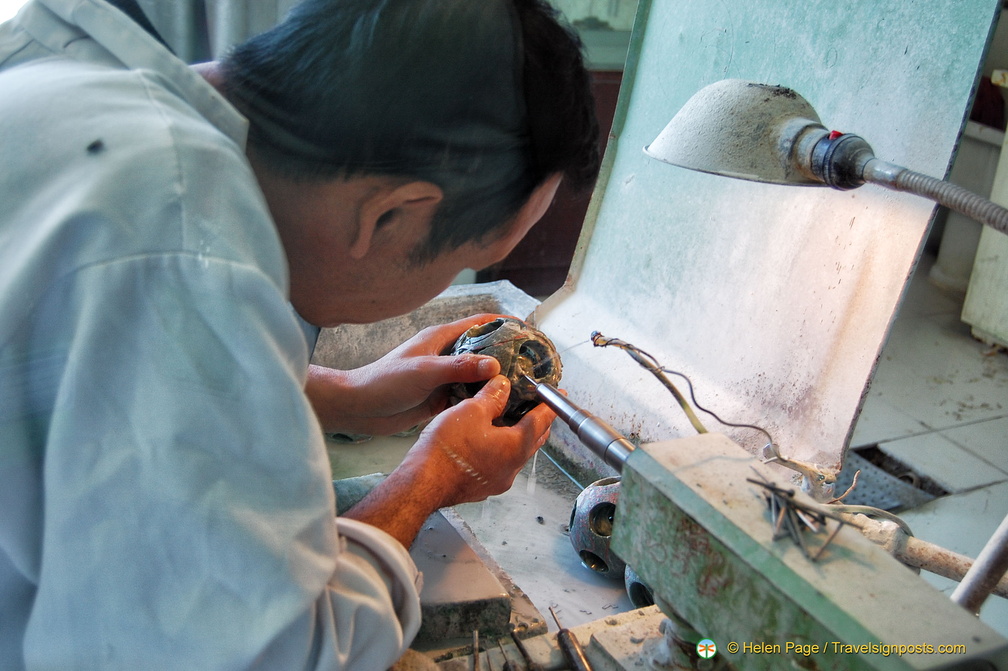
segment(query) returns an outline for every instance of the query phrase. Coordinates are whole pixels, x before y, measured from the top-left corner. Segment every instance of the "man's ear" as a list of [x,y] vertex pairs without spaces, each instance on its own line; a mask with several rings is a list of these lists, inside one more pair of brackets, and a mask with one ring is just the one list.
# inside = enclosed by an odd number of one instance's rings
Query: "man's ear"
[[407,223],[421,222],[425,225],[433,216],[443,197],[442,189],[431,182],[423,181],[410,181],[396,186],[390,185],[368,195],[362,202],[359,210],[356,233],[350,247],[350,256],[355,259],[362,259],[370,250],[375,234],[382,225],[400,217]]
[[501,238],[508,240],[508,244],[517,244],[542,217],[551,205],[562,179],[562,173],[554,173],[535,188],[523,206],[507,226]]

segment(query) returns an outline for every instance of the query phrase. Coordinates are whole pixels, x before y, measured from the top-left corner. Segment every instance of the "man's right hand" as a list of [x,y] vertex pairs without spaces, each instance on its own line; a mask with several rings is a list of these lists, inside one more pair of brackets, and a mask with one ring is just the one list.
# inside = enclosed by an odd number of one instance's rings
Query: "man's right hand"
[[524,464],[547,440],[554,413],[546,405],[538,405],[513,426],[496,426],[493,422],[504,411],[510,391],[508,378],[498,375],[490,380],[476,395],[439,414],[422,433],[401,464],[363,500],[348,512],[345,516],[371,524],[391,534],[408,548],[426,517],[439,508],[465,502],[479,501],[508,490]]

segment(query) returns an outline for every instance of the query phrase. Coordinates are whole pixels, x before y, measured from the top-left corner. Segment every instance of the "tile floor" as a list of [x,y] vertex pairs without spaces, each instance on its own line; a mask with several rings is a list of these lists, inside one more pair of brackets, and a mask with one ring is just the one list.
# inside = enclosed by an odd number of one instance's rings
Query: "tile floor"
[[[971,337],[968,326],[959,320],[962,298],[943,293],[927,280],[931,258],[923,258],[896,319],[851,442],[852,449],[873,445],[940,485],[950,493],[901,514],[918,537],[975,558],[1008,511],[1008,352],[995,350]],[[992,596],[983,607],[980,618],[1008,637],[1008,600]],[[950,595],[957,583],[925,572],[924,579]]]

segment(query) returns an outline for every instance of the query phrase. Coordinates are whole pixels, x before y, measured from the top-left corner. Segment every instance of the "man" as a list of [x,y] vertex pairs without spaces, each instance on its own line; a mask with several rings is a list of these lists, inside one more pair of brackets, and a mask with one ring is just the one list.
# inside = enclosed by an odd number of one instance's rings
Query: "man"
[[[589,185],[597,172],[596,129],[578,45],[539,0],[310,0],[274,30],[238,48],[222,62],[190,69],[164,49],[130,0],[76,0],[34,0],[0,30],[0,544],[0,665],[4,668],[387,668],[408,645],[419,624],[416,571],[405,551],[424,519],[437,508],[505,491],[526,459],[545,441],[552,415],[541,406],[513,427],[494,427],[509,390],[492,358],[436,356],[478,317],[425,331],[377,363],[355,371],[307,370],[316,326],[371,321],[410,310],[442,290],[462,268],[488,265],[504,257],[546,209],[562,176]],[[400,430],[436,415],[398,469],[344,517],[336,518],[321,428],[380,433]],[[445,384],[490,379],[478,397],[445,410]]]

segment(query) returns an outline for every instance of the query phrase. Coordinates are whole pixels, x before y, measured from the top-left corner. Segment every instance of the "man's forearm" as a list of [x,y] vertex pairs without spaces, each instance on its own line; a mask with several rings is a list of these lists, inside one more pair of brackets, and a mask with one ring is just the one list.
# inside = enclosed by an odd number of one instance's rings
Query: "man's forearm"
[[437,465],[430,460],[424,461],[407,456],[403,463],[347,512],[342,516],[375,526],[397,539],[404,547],[409,548],[424,522],[430,515],[441,507],[444,500],[444,493],[437,476]]
[[341,401],[345,396],[346,385],[345,372],[313,364],[309,366],[305,389],[305,393],[315,412],[324,431],[335,430],[345,423],[341,406]]

